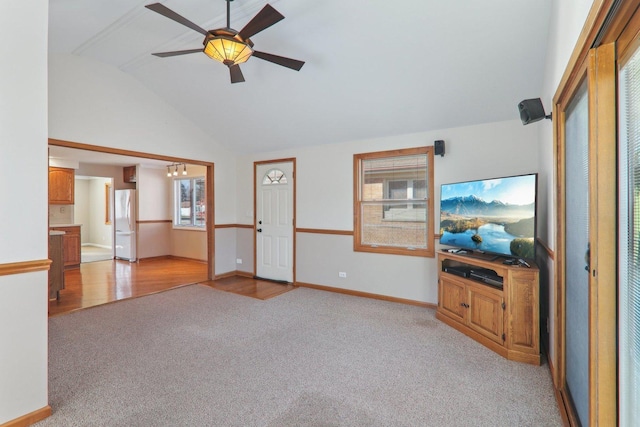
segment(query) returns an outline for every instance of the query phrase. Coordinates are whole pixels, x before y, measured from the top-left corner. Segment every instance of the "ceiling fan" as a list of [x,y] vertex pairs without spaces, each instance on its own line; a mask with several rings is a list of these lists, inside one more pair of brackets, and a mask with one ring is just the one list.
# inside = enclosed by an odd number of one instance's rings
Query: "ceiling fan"
[[282,20],[284,16],[268,4],[248,23],[239,31],[232,29],[230,23],[230,0],[225,0],[227,4],[227,24],[225,28],[220,28],[207,31],[175,12],[160,3],[149,4],[145,7],[194,30],[204,35],[203,48],[157,53],[152,54],[159,57],[167,57],[202,52],[214,59],[228,66],[230,73],[231,83],[245,82],[245,80],[239,65],[247,60],[252,56],[292,69],[299,71],[305,62],[259,51],[253,49],[254,44],[249,38]]

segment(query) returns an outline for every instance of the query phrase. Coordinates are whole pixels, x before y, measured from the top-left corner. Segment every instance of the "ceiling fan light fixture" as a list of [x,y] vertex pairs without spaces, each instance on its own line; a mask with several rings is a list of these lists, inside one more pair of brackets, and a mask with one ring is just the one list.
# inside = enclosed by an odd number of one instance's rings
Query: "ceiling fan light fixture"
[[240,64],[246,62],[254,52],[248,44],[231,37],[222,35],[212,37],[208,37],[205,41],[204,53],[211,58],[229,66]]

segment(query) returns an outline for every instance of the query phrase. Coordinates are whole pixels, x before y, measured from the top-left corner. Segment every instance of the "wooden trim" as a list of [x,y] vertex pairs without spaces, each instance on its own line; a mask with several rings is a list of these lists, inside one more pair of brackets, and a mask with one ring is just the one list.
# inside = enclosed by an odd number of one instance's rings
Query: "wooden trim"
[[[261,165],[275,163],[283,163],[292,162],[295,164],[296,159],[295,157],[291,157],[289,158],[284,158],[268,160],[256,161],[255,160],[254,165]],[[295,176],[294,179],[295,181]]]
[[590,425],[615,425],[617,420],[617,286],[617,193],[613,190],[617,185],[617,112],[615,107],[617,100],[617,87],[615,43],[608,43],[590,51],[589,60],[590,145],[589,149],[590,193],[590,223],[589,227],[591,260],[589,311],[589,353]]
[[112,190],[112,184],[110,183],[105,183],[105,225],[110,225],[112,224],[111,220],[112,202],[111,204],[112,200],[111,194],[112,194],[111,188]]
[[142,258],[138,258],[137,262],[158,261],[156,260],[171,259],[184,260],[193,261],[201,263],[207,263],[207,260],[198,259],[194,258],[183,257],[172,255],[159,255],[161,256],[146,257]]
[[427,159],[427,174],[428,196],[426,210],[430,213],[434,213],[434,191],[433,186],[434,178],[434,163],[433,146],[426,146],[422,147],[417,147],[365,153],[353,154],[353,227],[354,231],[353,248],[354,252],[364,252],[412,256],[431,257],[435,257],[434,231],[435,221],[432,214],[427,216],[427,235],[426,237],[427,247],[411,249],[404,247],[378,245],[374,246],[370,245],[363,245],[360,227],[361,223],[360,207],[362,203],[361,198],[361,177],[362,173],[361,166],[363,160],[415,155],[426,155]]
[[593,44],[603,24],[610,9],[615,0],[594,0],[582,30],[579,36],[573,51],[554,97],[554,104],[556,104],[569,88],[570,82],[575,80],[580,77],[581,72],[580,65],[586,62],[589,50]]
[[68,141],[49,138],[47,143],[50,145],[77,149],[97,152],[150,159],[160,160],[169,162],[180,163],[185,163],[203,166],[209,166],[210,162],[163,155],[115,148]]
[[20,417],[6,422],[0,425],[0,427],[24,427],[32,425],[36,423],[49,417],[52,413],[52,409],[50,405],[44,407],[37,410],[24,415]]
[[555,255],[553,250],[549,248],[549,246],[542,240],[538,238],[536,240],[538,245],[544,250],[549,259],[554,260]]
[[207,242],[207,261],[209,266],[208,279],[212,281],[215,271],[215,202],[214,198],[215,194],[214,184],[215,180],[214,167],[214,163],[209,162],[170,156],[147,153],[141,152],[87,144],[55,139],[49,138],[47,143],[50,145],[113,154],[166,161],[168,162],[194,164],[206,167],[206,195],[207,203],[206,220]]
[[39,271],[48,271],[50,267],[51,260],[47,259],[38,260],[19,262],[12,263],[0,264],[0,276],[10,275],[21,274]]
[[170,219],[166,220],[137,220],[136,223],[139,224],[144,224],[163,223],[172,223],[172,220]]
[[242,277],[253,278],[254,274],[250,272],[235,270],[236,271],[231,271],[229,272],[216,275],[214,280],[218,280],[225,279],[225,278],[238,276]]
[[348,230],[339,230],[323,229],[301,228],[296,228],[296,233],[310,233],[315,234],[336,235],[353,236],[355,232]]
[[388,296],[358,291],[321,285],[302,282],[296,282],[295,286],[303,287],[320,290],[337,293],[354,296],[362,297],[379,300],[398,303],[432,309],[436,309],[438,305],[435,304],[412,300],[399,298]]
[[216,224],[215,227],[216,229],[233,228],[252,229],[254,228],[254,225],[250,224]]
[[215,165],[212,163],[208,163],[206,171],[206,184],[205,188],[206,194],[206,218],[207,240],[207,262],[209,267],[208,272],[208,279],[211,280],[215,277]]

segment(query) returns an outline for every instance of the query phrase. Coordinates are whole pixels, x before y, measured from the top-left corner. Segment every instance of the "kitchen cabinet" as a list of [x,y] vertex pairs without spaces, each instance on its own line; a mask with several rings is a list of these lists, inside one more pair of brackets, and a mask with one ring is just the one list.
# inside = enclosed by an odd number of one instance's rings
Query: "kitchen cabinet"
[[134,165],[135,166],[123,167],[123,179],[125,183],[136,183],[137,181],[137,177],[136,166]]
[[57,204],[70,205],[74,204],[74,183],[75,185],[74,169],[54,167],[49,167],[49,204]]
[[49,246],[48,255],[51,262],[48,275],[49,289],[49,299],[59,299],[59,294],[60,290],[64,289],[64,271],[63,236],[62,232],[54,231],[50,233],[49,240]]
[[81,226],[51,227],[51,230],[64,231],[63,240],[63,263],[65,269],[74,268],[78,268],[81,262]]
[[[485,259],[449,253],[438,253],[439,272],[438,303],[435,317],[508,359],[537,365],[541,364],[540,345],[539,269],[532,263],[530,268],[502,264],[500,260]],[[451,267],[465,269],[492,269],[502,280],[502,286],[491,285],[470,276],[454,275]]]

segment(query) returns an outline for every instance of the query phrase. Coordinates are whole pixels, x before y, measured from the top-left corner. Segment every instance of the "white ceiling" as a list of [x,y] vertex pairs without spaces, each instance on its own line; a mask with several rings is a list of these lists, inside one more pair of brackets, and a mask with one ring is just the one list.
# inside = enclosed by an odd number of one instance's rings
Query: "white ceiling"
[[[241,67],[246,83],[230,84],[228,69],[201,53],[165,58],[154,57],[150,53],[202,47],[202,35],[144,7],[155,0],[50,0],[49,53],[69,53],[101,61],[133,76],[217,140],[238,152],[259,152],[456,127],[518,118],[517,103],[523,99],[541,96],[550,6],[550,0],[383,0],[270,0],[270,4],[287,18],[251,38],[258,50],[305,61],[304,67],[298,72],[253,57]],[[164,5],[207,30],[226,26],[226,2],[222,0],[160,0]],[[265,4],[266,0],[236,0],[231,3],[231,26],[239,31]]]

